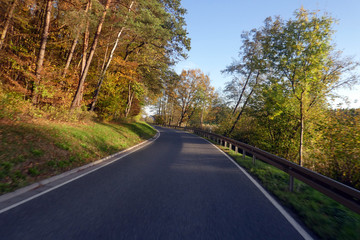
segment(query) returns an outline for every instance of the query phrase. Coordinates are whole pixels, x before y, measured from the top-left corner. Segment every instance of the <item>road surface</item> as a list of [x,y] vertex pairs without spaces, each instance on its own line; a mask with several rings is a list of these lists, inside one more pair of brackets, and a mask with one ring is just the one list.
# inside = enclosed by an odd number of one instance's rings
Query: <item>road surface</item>
[[0,214],[0,239],[132,239],[278,239],[304,239],[284,217],[254,184],[228,159],[217,149],[205,140],[188,133],[164,128],[158,128],[161,134],[155,142],[109,165]]

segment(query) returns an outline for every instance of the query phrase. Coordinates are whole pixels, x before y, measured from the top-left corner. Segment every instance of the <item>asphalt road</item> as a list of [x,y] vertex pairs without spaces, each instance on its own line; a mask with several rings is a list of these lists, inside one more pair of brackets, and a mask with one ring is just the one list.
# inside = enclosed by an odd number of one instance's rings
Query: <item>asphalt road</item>
[[190,134],[168,129],[160,128],[161,136],[154,143],[111,164],[43,195],[0,214],[0,239],[196,239],[304,239],[295,229],[246,176],[228,159],[212,145],[200,138]]

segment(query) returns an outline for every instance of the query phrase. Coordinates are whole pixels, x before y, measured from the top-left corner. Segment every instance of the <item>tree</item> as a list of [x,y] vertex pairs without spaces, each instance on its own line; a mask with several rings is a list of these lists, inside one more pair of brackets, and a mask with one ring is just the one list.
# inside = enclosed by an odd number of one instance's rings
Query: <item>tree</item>
[[[97,86],[95,90],[93,99],[90,107],[90,111],[94,111],[95,106],[99,92],[107,71],[113,58],[115,50],[116,50],[121,36],[125,28],[123,25],[120,30],[117,36],[114,44],[106,63],[104,61],[104,66],[101,71],[99,80]],[[131,1],[131,2],[128,8],[128,12],[130,12],[135,2],[136,1]],[[126,18],[126,20],[128,16],[127,14]]]
[[358,64],[350,61],[343,61],[339,59],[339,55],[334,54],[333,48],[331,44],[332,26],[334,20],[330,17],[325,15],[320,17],[314,12],[310,13],[303,9],[295,12],[295,18],[285,22],[280,19],[273,21],[269,18],[267,19],[263,30],[262,43],[265,55],[265,59],[268,59],[268,69],[274,77],[272,79],[281,83],[287,91],[291,92],[291,96],[297,103],[297,117],[299,125],[299,148],[298,153],[299,165],[303,164],[304,133],[306,128],[306,121],[309,121],[313,110],[317,104],[321,104],[329,93],[334,89],[345,84],[350,84],[354,82],[355,78],[340,78],[341,74],[352,71]]
[[0,39],[0,49],[2,48],[8,31],[10,24],[12,20],[14,11],[16,6],[17,6],[17,0],[13,0],[10,6],[9,7],[9,11],[8,9],[6,19],[2,33]]
[[[139,111],[145,99],[155,99],[161,91],[162,81],[170,66],[177,60],[186,56],[186,51],[190,48],[183,16],[185,12],[178,0],[145,0],[103,1],[95,0],[52,1],[24,0],[8,1],[0,0],[0,20],[3,24],[1,28],[3,39],[1,47],[0,61],[1,87],[5,92],[16,93],[22,101],[33,100],[34,104],[32,109],[42,112],[53,112],[59,108],[76,108],[84,103],[88,104],[91,100],[91,92],[100,93],[101,80],[106,80],[107,75],[112,76],[120,72],[122,81],[111,78],[112,83],[107,85],[106,91],[121,93],[122,100],[102,96],[99,101],[108,101],[119,106],[112,108],[101,102],[94,112],[101,114],[106,111],[110,116],[120,117],[131,116]],[[142,89],[142,95],[137,95],[137,89]],[[48,116],[45,114],[35,112],[37,116]],[[35,116],[30,108],[28,116]],[[114,92],[108,87],[115,87]],[[112,109],[117,112],[111,113]]]
[[38,96],[37,89],[36,89],[40,82],[41,75],[43,68],[43,64],[44,60],[47,41],[48,39],[49,31],[51,16],[52,0],[48,0],[46,1],[45,18],[45,22],[42,35],[40,47],[36,65],[35,76],[36,74],[36,82],[33,83],[32,90],[33,99],[32,100],[34,104],[36,104],[38,100]]
[[173,70],[169,70],[165,72],[165,73],[162,77],[162,90],[157,102],[158,117],[158,121],[161,117],[163,124],[173,125],[172,124],[178,124],[176,123],[175,123],[177,106],[177,98],[176,89],[179,84],[180,80],[180,76],[174,71]]
[[93,42],[90,50],[89,55],[86,61],[86,64],[84,68],[81,73],[78,86],[73,100],[71,106],[71,110],[80,106],[83,94],[83,89],[84,83],[88,73],[97,45],[105,18],[107,13],[110,6],[111,0],[107,0],[105,5],[104,8],[103,13],[98,24],[96,33],[95,34]]
[[[185,24],[181,16],[185,13],[180,6],[178,1],[174,1],[168,6],[166,2],[138,0],[139,1],[130,1],[126,6],[126,10],[124,16],[120,16],[122,23],[119,27],[118,33],[115,37],[113,46],[110,54],[105,63],[99,78],[91,105],[89,110],[94,110],[96,100],[103,82],[106,78],[106,73],[110,67],[115,51],[119,48],[124,50],[123,61],[137,62],[138,66],[137,71],[141,72],[143,83],[150,94],[160,90],[161,86],[161,77],[167,70],[169,65],[173,63],[170,59],[175,55],[186,56],[183,52],[189,49],[189,42],[184,29]],[[120,38],[128,44],[121,46]],[[115,69],[120,66],[113,66]]]
[[82,66],[80,72],[81,73],[85,67],[89,37],[89,30],[90,20],[92,1],[88,0],[84,10],[83,4],[76,4],[78,5],[72,4],[70,9],[64,9],[63,19],[63,23],[68,26],[69,34],[71,37],[72,42],[67,58],[65,66],[63,72],[62,77],[65,78],[69,67],[75,52],[76,47],[80,39],[80,35],[83,34],[84,36],[83,40],[83,44],[82,61],[81,59]]
[[200,69],[194,69],[192,70],[183,70],[180,75],[180,79],[179,83],[176,87],[175,91],[176,95],[177,103],[180,108],[180,117],[178,122],[178,126],[181,126],[186,117],[190,118],[195,110],[198,106],[203,107],[201,103],[206,101],[205,96],[210,95],[208,91],[213,91],[213,89],[210,85],[210,80],[208,76],[202,73]]
[[326,112],[320,122],[316,126],[319,133],[316,138],[311,147],[311,158],[318,160],[312,162],[312,168],[318,172],[355,188],[360,189],[360,163],[359,158],[360,150],[358,146],[360,139],[360,109],[336,109]]
[[233,74],[233,80],[227,83],[225,87],[225,91],[230,99],[234,99],[236,103],[233,109],[232,114],[235,118],[230,129],[227,131],[226,135],[230,135],[234,130],[246,108],[254,92],[257,88],[263,77],[264,69],[264,60],[262,59],[263,51],[260,41],[261,33],[255,29],[250,32],[246,32],[242,34],[243,42],[239,55],[241,60],[234,62],[226,68],[223,73]]

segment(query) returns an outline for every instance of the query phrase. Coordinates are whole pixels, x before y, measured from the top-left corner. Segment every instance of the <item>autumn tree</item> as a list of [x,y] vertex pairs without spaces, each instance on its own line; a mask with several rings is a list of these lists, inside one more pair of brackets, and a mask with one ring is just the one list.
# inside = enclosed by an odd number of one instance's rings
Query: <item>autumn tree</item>
[[94,36],[93,42],[90,50],[89,55],[86,60],[86,64],[82,70],[79,80],[79,82],[75,95],[71,104],[71,109],[73,109],[80,106],[82,100],[83,94],[83,89],[85,81],[86,78],[97,46],[102,29],[108,10],[110,6],[111,0],[107,0],[105,4],[103,12],[98,24],[96,32]]
[[[149,93],[159,92],[161,88],[161,76],[166,72],[169,65],[173,63],[172,58],[179,58],[176,56],[186,57],[185,53],[189,48],[189,41],[186,35],[185,23],[181,17],[185,12],[179,4],[173,4],[169,7],[163,3],[156,1],[148,1],[138,0],[129,2],[122,18],[122,23],[119,27],[119,32],[115,37],[114,44],[110,53],[106,60],[99,79],[90,108],[93,111],[101,86],[106,77],[107,72],[113,59],[113,55],[116,49],[124,51],[118,58],[122,57],[122,61],[129,62],[137,62],[137,70],[142,77],[142,81]],[[112,68],[117,70],[118,66],[114,65]],[[121,45],[121,38],[126,44]],[[172,46],[176,44],[176,49]]]
[[[98,95],[100,90],[107,71],[113,58],[115,50],[116,50],[119,43],[120,38],[125,29],[125,26],[122,26],[116,37],[115,43],[114,44],[108,57],[106,61],[104,61],[104,66],[102,67],[100,75],[97,86],[95,90],[92,102],[90,107],[90,111],[92,111],[94,110]],[[129,14],[132,10],[135,1],[131,1],[129,6],[128,9]],[[129,16],[127,15],[126,14],[125,21],[125,23]]]
[[33,103],[36,104],[38,100],[37,98],[38,96],[37,89],[36,89],[39,84],[41,80],[41,75],[43,68],[43,64],[45,56],[45,52],[48,39],[50,25],[51,15],[51,10],[53,2],[52,0],[47,0],[46,3],[44,19],[44,27],[43,27],[41,40],[40,47],[38,54],[35,72],[36,80],[33,84],[32,89],[32,99]]
[[[44,111],[51,111],[56,115],[71,106],[80,110],[79,106],[90,105],[93,96],[101,93],[100,86],[107,78],[107,74],[111,75],[109,86],[117,87],[115,92],[120,92],[125,101],[115,101],[110,103],[118,105],[120,114],[110,114],[108,115],[124,117],[140,112],[144,99],[154,99],[161,92],[163,79],[172,64],[186,56],[186,51],[190,49],[190,41],[187,35],[186,26],[183,16],[186,12],[178,0],[151,1],[139,0],[110,1],[88,0],[59,1],[55,0],[47,1],[29,0],[1,1],[0,17],[1,27],[0,69],[2,94],[14,96],[25,105],[33,99],[34,104],[23,112],[37,110],[42,114],[26,114],[30,116],[45,116]],[[101,106],[109,106],[100,102],[98,108],[92,107],[97,113],[102,112]],[[112,98],[104,98],[105,93],[100,99],[106,101]]]
[[0,49],[3,47],[8,30],[10,26],[11,22],[12,21],[15,8],[17,5],[17,1],[19,0],[13,0],[8,6],[7,8],[3,8],[3,10],[7,9],[6,13],[2,13],[4,17],[5,16],[6,16],[1,35],[0,40]]
[[203,111],[204,106],[205,108],[206,101],[209,101],[210,97],[209,97],[213,91],[213,89],[210,85],[210,80],[208,76],[203,73],[200,69],[193,69],[189,70],[183,70],[180,76],[180,80],[178,84],[175,89],[177,103],[180,109],[180,117],[178,121],[179,127],[183,123],[186,118],[190,119],[197,108],[199,108]]
[[176,113],[178,109],[176,89],[178,85],[179,87],[180,77],[174,70],[167,70],[162,77],[162,90],[160,94],[157,99],[157,104],[156,108],[157,112],[157,120],[163,124],[172,125],[176,125],[175,121],[178,117]]

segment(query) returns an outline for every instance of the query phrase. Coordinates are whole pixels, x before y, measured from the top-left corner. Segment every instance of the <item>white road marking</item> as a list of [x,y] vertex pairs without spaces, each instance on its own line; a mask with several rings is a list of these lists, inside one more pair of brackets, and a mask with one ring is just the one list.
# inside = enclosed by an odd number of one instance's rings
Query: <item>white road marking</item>
[[305,240],[313,240],[313,239],[304,229],[287,211],[269,194],[252,176],[246,172],[246,170],[237,164],[233,159],[214,144],[207,140],[208,139],[202,138],[206,141],[212,145],[217,149],[224,155],[239,169],[245,174],[248,178],[265,196],[273,205],[285,218],[298,232]]
[[[96,168],[80,175],[62,183],[51,188],[34,195],[28,198],[18,202],[14,204],[0,210],[0,214],[1,214],[23,204],[39,197],[45,194],[63,186],[78,179],[87,175],[104,167],[127,156],[130,154],[135,152],[139,150],[152,143],[158,139],[160,135],[160,134],[159,130],[154,139],[150,140],[147,140],[132,147],[127,149],[123,150],[123,152],[128,152],[123,155]],[[120,152],[116,154],[121,154],[121,152]],[[135,147],[135,150],[131,150],[134,149]]]

